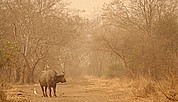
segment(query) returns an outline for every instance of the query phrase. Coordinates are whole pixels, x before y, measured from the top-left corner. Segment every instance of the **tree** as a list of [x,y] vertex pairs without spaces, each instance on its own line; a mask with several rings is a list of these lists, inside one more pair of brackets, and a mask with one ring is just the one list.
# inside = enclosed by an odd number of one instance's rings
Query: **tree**
[[[122,59],[125,66],[132,70],[132,74],[137,75],[146,75],[157,78],[160,73],[162,73],[163,69],[169,69],[174,62],[177,58],[175,55],[177,51],[175,49],[177,45],[176,41],[177,37],[177,30],[175,29],[177,26],[176,22],[177,18],[176,16],[177,0],[162,0],[164,1],[156,0],[130,0],[126,2],[120,0],[116,0],[111,3],[105,6],[103,10],[104,12],[102,16],[103,18],[103,24],[106,29],[107,34],[105,34],[104,40],[109,49],[114,53],[121,59]],[[175,43],[173,45],[171,48],[167,46],[166,42],[170,37],[175,39],[170,41]],[[164,24],[170,26],[165,28]],[[168,37],[163,39],[163,35]],[[166,48],[167,49],[172,52],[167,52]],[[177,68],[174,65],[173,69]]]
[[[53,52],[56,48],[67,49],[67,45],[69,45],[71,41],[72,41],[78,37],[80,25],[80,20],[81,20],[77,12],[70,11],[70,10],[65,7],[69,4],[68,3],[63,1],[64,0],[37,0],[33,1],[29,0],[12,0],[8,1],[2,1],[1,6],[1,12],[3,12],[2,18],[7,18],[2,21],[8,26],[6,28],[5,24],[1,30],[8,31],[10,32],[2,33],[2,35],[6,35],[7,34],[12,41],[17,43],[17,47],[19,54],[17,58],[15,59],[21,61],[15,64],[21,63],[19,67],[20,67],[20,71],[18,67],[17,69],[17,73],[20,74],[18,79],[22,83],[34,83],[34,77],[35,71],[40,61],[45,60],[50,58],[53,53]],[[56,52],[55,55],[57,54]]]

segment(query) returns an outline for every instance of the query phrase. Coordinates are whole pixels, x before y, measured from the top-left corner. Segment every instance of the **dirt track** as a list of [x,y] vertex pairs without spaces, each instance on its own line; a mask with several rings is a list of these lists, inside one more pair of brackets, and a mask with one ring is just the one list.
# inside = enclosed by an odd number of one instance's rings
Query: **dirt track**
[[[12,94],[13,91],[15,95],[14,95],[10,95],[14,98],[16,94],[17,95],[15,99],[12,100],[22,100],[22,102],[25,101],[29,100],[31,102],[110,102],[105,94],[102,94],[102,92],[98,90],[89,90],[88,88],[94,84],[92,83],[87,80],[83,78],[75,78],[71,79],[69,78],[67,82],[63,84],[59,83],[57,86],[57,97],[42,97],[42,94],[40,86],[38,84],[34,85],[29,85],[17,86],[13,86],[16,88],[11,89],[11,93],[9,94]],[[33,92],[34,87],[36,89],[37,93],[37,95],[36,96]],[[53,96],[53,93],[52,94]]]
[[[110,80],[106,80],[94,78],[67,78],[67,82],[63,84],[60,82],[57,86],[57,97],[42,97],[42,93],[39,84],[31,85],[22,85],[12,86],[15,88],[11,88],[8,92],[8,99],[11,100],[16,100],[12,102],[170,102],[163,97],[158,95],[153,94],[153,95],[145,97],[137,96],[137,97],[133,94],[132,89],[133,91],[133,87],[138,87],[138,85],[134,86],[133,82],[129,80],[122,80],[118,79]],[[33,93],[33,89],[36,89],[37,93],[37,95]],[[53,96],[53,91],[52,94]]]

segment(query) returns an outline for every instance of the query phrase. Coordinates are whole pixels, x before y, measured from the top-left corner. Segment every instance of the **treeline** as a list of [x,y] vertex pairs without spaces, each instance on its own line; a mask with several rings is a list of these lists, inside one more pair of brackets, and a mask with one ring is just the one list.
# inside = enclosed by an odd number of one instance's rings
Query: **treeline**
[[83,12],[77,10],[73,10],[68,8],[69,3],[62,0],[2,0],[0,2],[0,65],[1,79],[11,82],[23,83],[34,83],[39,72],[47,67],[54,68],[58,70],[65,70],[68,76],[75,76],[88,74],[96,76],[117,77],[125,77],[134,78],[145,77],[149,79],[159,80],[164,77],[173,79],[176,77],[178,69],[177,64],[178,58],[178,14],[177,16],[178,8],[178,0],[115,0],[110,3],[103,5],[102,12],[93,19],[87,19],[79,15]]
[[43,70],[47,66],[55,68],[58,70],[64,70],[61,65],[65,63],[75,59],[75,54],[72,53],[74,44],[73,43],[76,39],[80,38],[80,33],[81,29],[83,29],[82,25],[84,20],[79,16],[81,12],[78,10],[73,10],[68,8],[69,2],[62,0],[0,0],[0,73],[0,77],[2,81],[11,82],[15,82],[20,84],[29,83],[34,83],[38,76],[39,71]]
[[113,2],[104,5],[101,13],[99,17],[92,22],[90,28],[91,29],[90,36],[90,40],[91,42],[90,47],[92,50],[89,57],[89,62],[87,72],[91,75],[102,77],[111,78],[119,78],[125,82],[126,80],[133,81],[131,88],[134,96],[138,98],[143,97],[147,98],[151,96],[152,97],[156,97],[156,101],[163,101],[159,99],[164,95],[167,100],[177,101],[178,99],[177,93],[178,73],[178,14],[178,0],[114,0]]
[[99,16],[95,22],[95,28],[92,29],[94,33],[91,33],[93,45],[91,49],[95,50],[91,55],[91,61],[90,74],[99,75],[97,76],[103,75],[113,77],[124,76],[128,76],[132,78],[137,78],[142,76],[153,79],[159,79],[166,76],[176,77],[178,69],[178,28],[178,0],[126,0],[128,1],[120,0],[114,0],[113,2],[104,5],[100,18]]

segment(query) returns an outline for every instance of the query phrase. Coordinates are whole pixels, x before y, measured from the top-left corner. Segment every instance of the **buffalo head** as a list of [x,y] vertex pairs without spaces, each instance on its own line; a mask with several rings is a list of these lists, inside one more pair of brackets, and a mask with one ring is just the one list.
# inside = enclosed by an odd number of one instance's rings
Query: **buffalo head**
[[64,77],[65,75],[63,73],[62,75],[58,75],[56,80],[58,84],[59,82],[63,83],[67,81],[66,80]]

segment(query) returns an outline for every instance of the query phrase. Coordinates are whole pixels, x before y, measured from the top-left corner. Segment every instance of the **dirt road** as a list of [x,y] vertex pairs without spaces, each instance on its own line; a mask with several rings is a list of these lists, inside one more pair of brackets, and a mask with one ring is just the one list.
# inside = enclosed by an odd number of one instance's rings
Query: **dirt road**
[[[7,92],[8,94],[8,98],[6,99],[12,100],[16,100],[12,102],[167,102],[169,101],[167,100],[165,101],[164,97],[157,94],[154,94],[147,96],[142,92],[145,92],[143,87],[142,91],[141,89],[137,90],[135,94],[134,95],[133,89],[138,87],[140,85],[134,84],[135,83],[130,80],[118,79],[108,79],[108,80],[96,78],[90,78],[84,77],[86,78],[81,78],[77,77],[79,78],[67,78],[67,82],[65,83],[59,83],[57,86],[57,97],[42,97],[42,93],[39,84],[31,85],[15,85]],[[33,88],[37,91],[37,94],[34,94]]]
[[[89,90],[89,87],[94,85],[93,83],[88,81],[87,79],[81,78],[69,78],[66,83],[62,84],[60,82],[57,86],[57,97],[42,97],[42,93],[39,84],[33,85],[13,86],[15,87],[12,89],[11,90],[11,97],[9,98],[15,98],[12,100],[20,100],[23,102],[23,101],[36,102],[112,102],[108,99],[107,95],[98,90]],[[35,89],[37,93],[37,95],[35,94],[34,93],[33,89]],[[14,97],[12,94],[14,92]],[[15,97],[15,95],[16,95],[18,96]]]

